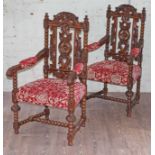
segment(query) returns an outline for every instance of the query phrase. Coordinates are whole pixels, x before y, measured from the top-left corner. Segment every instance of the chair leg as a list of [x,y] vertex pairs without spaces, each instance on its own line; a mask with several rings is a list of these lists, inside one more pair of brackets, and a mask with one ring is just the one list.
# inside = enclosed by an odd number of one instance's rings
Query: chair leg
[[68,132],[67,137],[68,141],[68,145],[71,146],[73,145],[74,131],[74,123],[76,119],[76,118],[73,112],[69,112],[69,114],[66,118],[66,119],[68,122]]
[[50,111],[48,107],[49,106],[45,106],[44,113],[45,111],[45,119],[49,120]]
[[81,103],[81,119],[85,120],[84,121],[82,125],[84,127],[85,127],[86,119],[86,96],[84,96]]
[[103,93],[105,97],[106,95],[107,97],[108,90],[107,83],[104,83]]
[[128,90],[126,91],[127,101],[128,99],[127,108],[127,117],[131,117],[132,109],[131,105],[132,103],[132,98],[133,94],[132,89],[128,87]]
[[140,78],[137,82],[136,93],[136,100],[137,104],[139,104],[140,96],[140,88],[141,80]]
[[13,126],[15,134],[18,134],[19,132],[19,126],[20,128],[18,121],[18,111],[20,110],[20,106],[16,103],[14,103],[14,104],[11,108],[12,112],[13,110],[14,115],[14,119]]

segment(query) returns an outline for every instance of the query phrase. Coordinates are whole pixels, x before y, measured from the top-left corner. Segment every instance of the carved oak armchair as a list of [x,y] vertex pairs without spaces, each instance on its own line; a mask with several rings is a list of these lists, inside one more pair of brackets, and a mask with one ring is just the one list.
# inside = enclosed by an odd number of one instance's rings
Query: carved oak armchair
[[[38,54],[33,57],[28,58],[21,61],[16,65],[8,69],[7,76],[13,78],[13,84],[12,99],[13,105],[11,108],[14,114],[14,118],[13,127],[16,134],[18,134],[20,126],[28,122],[34,121],[68,128],[68,132],[67,137],[68,141],[68,145],[73,145],[73,139],[76,133],[80,128],[80,127],[85,125],[86,117],[86,80],[87,58],[87,51],[86,47],[88,40],[88,32],[89,24],[87,16],[85,16],[84,22],[79,22],[77,17],[74,14],[66,12],[62,12],[56,15],[55,15],[53,20],[49,20],[47,12],[45,15],[44,22],[44,27],[45,31],[44,35],[44,48]],[[22,71],[35,65],[35,64],[42,59],[44,60],[44,64],[43,68],[44,78],[28,83],[20,87],[17,86],[17,75],[18,71]],[[19,102],[23,102],[41,106],[45,107],[44,111],[38,114],[33,115],[23,120],[19,120],[18,115],[20,109]],[[58,108],[66,110],[68,114],[66,118],[66,122],[55,121],[50,119],[50,111],[48,107]],[[76,118],[74,114],[76,107],[80,103],[81,109],[81,115],[79,121],[76,121]],[[48,75],[53,72],[53,78],[49,78]],[[82,47],[85,50],[81,50]]]
[[[120,5],[118,8],[117,6],[115,11],[112,11],[109,4],[107,12],[107,20],[106,35],[101,39],[97,42],[95,42],[87,46],[89,52],[95,51],[103,45],[105,45],[105,53],[104,51],[105,60],[92,64],[88,68],[88,80],[91,80],[104,83],[104,87],[101,91],[94,93],[90,94],[87,98],[88,99],[95,97],[104,98],[102,99],[110,100],[127,104],[127,116],[131,117],[131,111],[133,106],[139,103],[140,95],[141,72],[142,70],[142,53],[144,41],[144,34],[145,12],[145,8],[143,8],[142,13],[138,13],[134,7],[130,5]],[[111,84],[119,86],[124,86],[127,88],[126,95],[127,99],[113,97],[108,95],[108,84]],[[133,85],[136,84],[136,91],[137,92],[133,93]]]

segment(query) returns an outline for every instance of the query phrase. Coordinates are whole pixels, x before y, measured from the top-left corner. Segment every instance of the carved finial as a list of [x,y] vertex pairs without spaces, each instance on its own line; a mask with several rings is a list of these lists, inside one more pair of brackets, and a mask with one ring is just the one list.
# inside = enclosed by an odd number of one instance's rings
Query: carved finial
[[88,16],[86,14],[84,20],[87,21],[88,21]]
[[84,19],[85,27],[84,25],[84,29],[87,33],[89,30],[89,20],[87,14]]
[[45,13],[44,24],[44,28],[47,29],[48,27],[48,21],[49,20],[48,16],[49,18],[48,13]]
[[111,8],[111,5],[108,5],[108,9],[110,12]]
[[48,13],[45,13],[45,19],[48,19],[49,15],[48,17]]
[[111,18],[110,17],[111,5],[108,5],[107,14],[107,18]]
[[143,18],[145,21],[146,15],[146,9],[144,7],[142,11]]

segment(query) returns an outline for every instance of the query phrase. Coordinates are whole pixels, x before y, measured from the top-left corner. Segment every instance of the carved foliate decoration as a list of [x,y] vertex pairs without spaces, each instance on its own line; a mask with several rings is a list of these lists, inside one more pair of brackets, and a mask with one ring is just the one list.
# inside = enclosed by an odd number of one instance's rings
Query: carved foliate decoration
[[[114,58],[121,60],[123,56],[128,55],[130,54],[130,50],[135,47],[138,47],[138,45],[142,37],[140,30],[140,23],[142,23],[142,18],[144,18],[141,13],[138,13],[136,9],[133,6],[129,5],[120,5],[118,8],[117,6],[115,11],[112,11],[110,6],[108,7],[107,16],[107,26],[106,31],[107,35],[110,35],[109,39],[110,37],[109,43],[107,43],[105,53],[105,58],[107,59],[112,56]],[[110,45],[110,50],[109,48]],[[118,58],[120,57],[121,59]]]
[[78,24],[78,16],[77,18],[74,14],[66,12],[62,12],[54,16],[54,19],[55,23],[59,25],[59,26],[65,23],[72,26]]
[[81,39],[80,35],[81,31],[82,30],[79,29],[75,30],[74,37],[74,65],[78,62],[80,61],[81,55],[81,48],[82,50],[81,43]]
[[53,27],[55,28],[51,28],[52,34],[50,36],[50,51],[51,57],[50,58],[52,62],[51,67],[52,70],[56,68],[56,64],[57,52],[57,28]]
[[[83,47],[84,45],[85,47],[88,43],[88,32],[89,24],[88,19],[89,18],[85,17],[84,22],[79,22],[77,17],[73,14],[68,12],[62,12],[56,15],[55,15],[53,20],[49,20],[49,27],[51,31],[50,40],[50,58],[52,63],[50,65],[50,71],[56,76],[62,78],[62,77],[66,77],[68,76],[68,72],[73,69],[74,65],[81,60],[81,41],[83,41]],[[80,36],[81,32],[83,32],[83,40],[82,40]]]
[[131,48],[133,48],[137,46],[138,44],[138,35],[139,31],[138,33],[139,26],[137,25],[139,21],[139,19],[137,18],[135,19],[133,19],[133,26],[132,30],[133,28],[132,35]]
[[116,46],[117,32],[117,17],[112,17],[113,23],[112,22],[111,35],[111,47],[112,45],[111,53],[115,53],[116,51]]
[[120,28],[120,32],[119,30],[118,34],[119,39],[118,46],[119,51],[117,51],[121,54],[126,54],[127,50],[128,52],[129,46],[130,32],[130,28],[131,24],[129,18],[125,16],[122,16],[121,18],[121,22],[119,24]]
[[66,24],[65,24],[61,26],[61,32],[59,34],[60,42],[58,46],[59,52],[60,54],[58,62],[60,69],[61,70],[69,71],[71,66],[71,59],[70,54],[72,50],[71,40],[72,38],[72,33],[70,33],[70,29],[68,25]]

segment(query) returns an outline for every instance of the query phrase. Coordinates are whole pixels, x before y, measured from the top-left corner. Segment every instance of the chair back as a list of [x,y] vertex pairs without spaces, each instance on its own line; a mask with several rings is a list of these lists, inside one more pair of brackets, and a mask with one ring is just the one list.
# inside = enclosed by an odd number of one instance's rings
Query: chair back
[[[105,52],[105,58],[107,59],[110,57],[120,60],[124,60],[123,58],[129,55],[131,55],[131,53],[130,53],[133,48],[137,48],[141,47],[142,50],[144,40],[144,33],[145,13],[145,8],[143,8],[142,13],[138,13],[136,9],[133,6],[129,5],[121,5],[118,7],[116,7],[115,11],[112,11],[110,6],[108,6],[107,15],[107,26],[106,33],[109,37],[109,40],[106,45]],[[140,54],[140,59],[137,59],[137,61],[141,62],[142,51],[141,49]]]
[[82,59],[82,53],[81,49],[84,48],[85,50],[85,48],[88,43],[88,34],[89,24],[87,16],[86,15],[83,22],[79,22],[77,17],[73,14],[68,12],[61,12],[54,16],[53,20],[49,20],[48,16],[46,13],[44,21],[45,35],[45,48],[49,48],[50,60],[51,60],[50,69],[50,70],[55,76],[60,77],[66,77],[68,73],[75,65],[77,63]]

